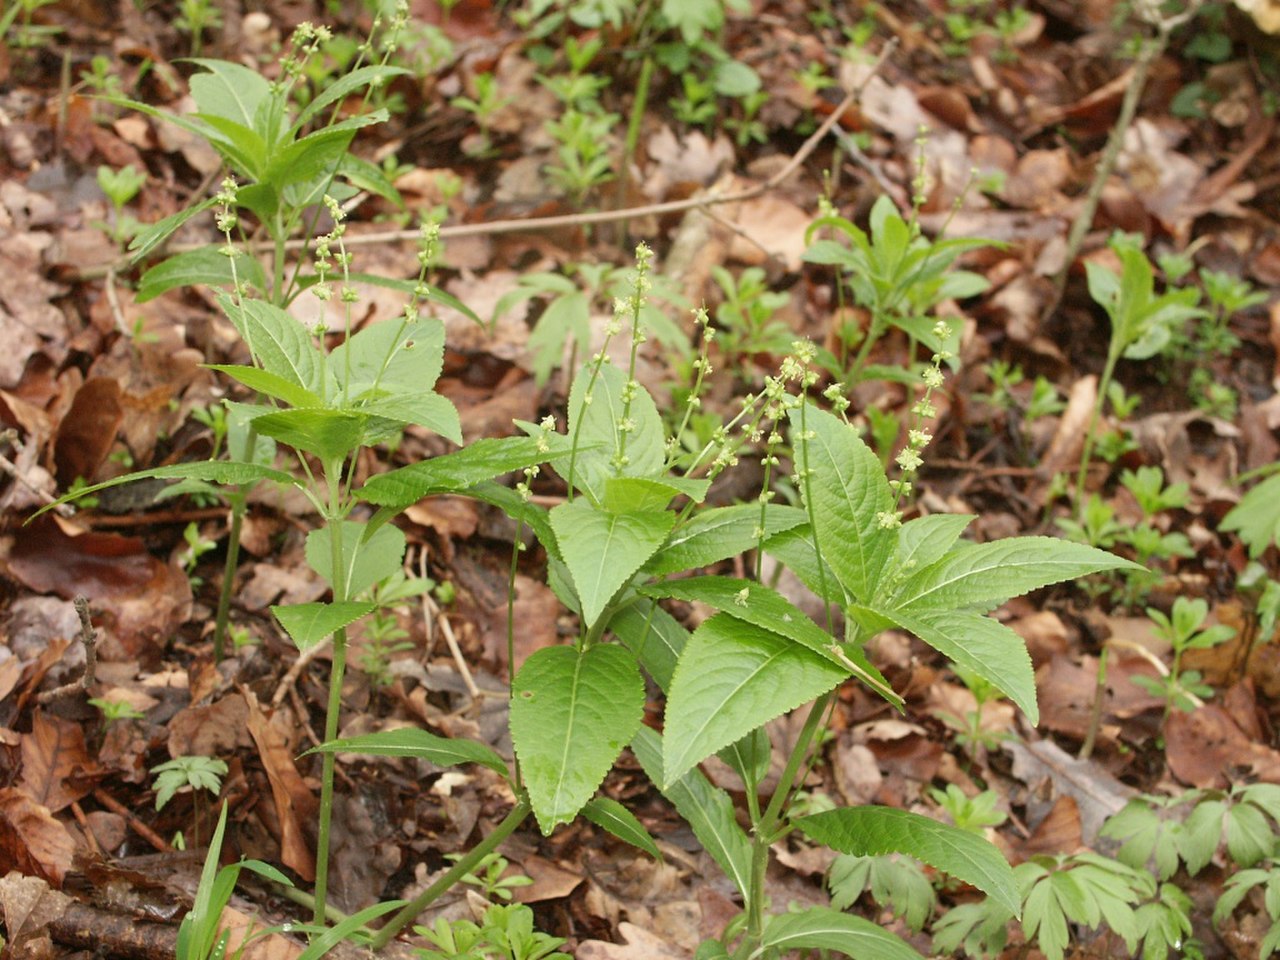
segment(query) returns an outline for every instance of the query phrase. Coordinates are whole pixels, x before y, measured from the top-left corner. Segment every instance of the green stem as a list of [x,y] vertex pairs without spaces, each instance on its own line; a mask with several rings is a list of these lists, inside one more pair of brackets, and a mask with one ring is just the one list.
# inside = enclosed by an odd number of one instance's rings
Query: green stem
[[814,701],[769,803],[760,819],[756,824],[751,838],[752,850],[752,865],[747,898],[748,925],[746,934],[734,956],[747,957],[759,944],[764,928],[764,889],[769,850],[786,802],[832,697],[831,692]]
[[246,508],[246,486],[238,487],[236,493],[229,497],[231,504],[231,520],[228,536],[228,543],[215,622],[214,644],[213,648],[215,663],[220,663],[224,657],[226,636],[229,623],[229,611],[234,579],[237,568],[243,520]]
[[522,799],[493,831],[417,897],[398,912],[372,939],[370,946],[373,951],[381,950],[397,933],[411,922],[431,903],[470,872],[521,824],[531,811],[531,805]]
[[[323,756],[322,763],[316,856],[315,903],[314,921],[318,926],[324,923],[328,883],[328,869],[336,755],[328,751]],[[329,502],[326,520],[331,546],[331,581],[334,602],[342,602],[348,600],[345,580],[342,541],[342,518],[344,514],[340,507],[340,486],[342,462],[326,464],[325,473],[329,488]],[[346,659],[346,631],[344,627],[333,634],[329,690],[324,729],[324,742],[337,739]]]
[[[626,207],[631,165],[637,149],[643,120],[651,87],[654,64],[652,53],[644,57],[636,84],[632,108],[630,112],[624,147],[624,152],[619,170],[617,197],[617,206],[620,210]],[[618,223],[615,239],[620,245],[627,234],[628,220],[623,220]]]

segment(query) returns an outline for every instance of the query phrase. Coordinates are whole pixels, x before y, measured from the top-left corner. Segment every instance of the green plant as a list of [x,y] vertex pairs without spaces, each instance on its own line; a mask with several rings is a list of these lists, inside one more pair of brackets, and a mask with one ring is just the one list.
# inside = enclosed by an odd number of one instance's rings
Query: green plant
[[151,772],[157,775],[153,785],[156,795],[156,811],[161,810],[179,790],[189,788],[196,793],[203,789],[216,795],[220,792],[222,779],[228,771],[226,763],[216,758],[204,756],[180,756],[151,768]]
[[[533,884],[533,879],[523,874],[506,875],[510,864],[505,858],[495,852],[489,854],[478,862],[471,871],[461,876],[461,881],[477,888],[486,900],[496,900],[511,901],[515,889]],[[446,855],[446,859],[456,862],[462,859],[462,855],[450,854]]]
[[432,928],[417,926],[414,930],[432,944],[432,949],[418,950],[417,954],[425,960],[442,957],[452,960],[571,960],[570,955],[557,951],[566,941],[535,930],[533,911],[524,904],[500,905],[489,905],[481,925],[468,920],[456,920],[451,923],[439,917]]
[[201,557],[205,554],[215,549],[217,545],[215,541],[206,539],[201,535],[198,524],[193,521],[187,524],[183,534],[186,547],[180,554],[178,558],[194,591],[203,583],[203,579],[195,575],[195,570]]
[[200,54],[205,30],[219,30],[222,25],[222,11],[209,0],[180,0],[178,14],[172,21],[175,28],[190,37],[190,55],[197,58]]
[[[227,808],[224,803],[205,860],[192,908],[184,917],[179,927],[175,955],[180,960],[220,960],[226,956],[231,931],[221,927],[222,912],[229,903],[241,871],[246,869],[282,886],[292,887],[291,881],[274,867],[257,860],[242,860],[220,868],[219,863],[227,816]],[[254,931],[243,939],[238,950],[231,957],[238,958],[250,943],[279,929],[271,928]]]
[[[1185,958],[1201,957],[1200,948],[1191,938],[1190,899],[1172,884],[1157,884],[1149,873],[1109,858],[1087,852],[1069,856],[1038,857],[1014,869],[1022,910],[1021,926],[1028,943],[1035,943],[1049,960],[1063,960],[1073,924],[1097,930],[1104,924],[1122,939],[1131,955],[1157,960],[1169,957],[1172,950]],[[1003,951],[1013,913],[990,899],[954,907],[934,923],[933,949],[947,953],[962,949],[971,958]]]
[[575,206],[581,206],[593,189],[614,179],[611,157],[609,153],[612,132],[620,118],[615,113],[587,112],[569,106],[558,118],[546,122],[546,130],[555,143],[554,159],[545,169],[546,175],[554,184],[567,193]]
[[999,687],[982,673],[957,664],[953,669],[974,698],[976,706],[963,717],[959,717],[947,711],[938,711],[938,718],[955,732],[955,740],[972,758],[996,747],[1002,740],[1006,739],[1006,735],[985,730],[982,723],[982,713],[986,704],[1000,698]]
[[955,784],[947,784],[945,791],[931,788],[928,793],[950,817],[955,826],[961,829],[981,834],[988,828],[998,826],[1008,820],[1008,814],[996,808],[1001,798],[992,790],[984,790],[971,797]]
[[1228,878],[1213,911],[1213,923],[1220,927],[1240,906],[1255,889],[1261,893],[1262,907],[1272,924],[1258,946],[1259,960],[1267,960],[1280,946],[1280,862],[1274,857],[1269,857],[1259,866],[1239,871]]
[[[832,214],[821,216],[809,229],[810,245],[803,258],[808,262],[835,266],[843,272],[855,302],[871,312],[870,327],[861,333],[853,359],[837,358],[846,388],[871,377],[913,384],[920,371],[869,365],[872,349],[892,326],[933,352],[945,352],[953,363],[958,344],[958,332],[953,331],[948,342],[938,341],[931,312],[943,299],[971,297],[987,289],[987,281],[975,273],[953,269],[958,258],[967,251],[993,245],[991,241],[973,238],[944,238],[931,241],[922,235],[915,217],[904,219],[887,195],[880,196],[871,210],[869,234],[846,219]],[[820,229],[831,229],[848,239],[848,245],[831,240],[811,240]]]
[[33,23],[34,12],[56,2],[56,0],[7,0],[4,11],[0,18],[0,33],[5,39],[6,44],[11,43],[20,49],[29,49],[42,46],[60,31],[60,27]]
[[1156,623],[1156,635],[1170,644],[1173,654],[1173,662],[1168,674],[1156,677],[1134,676],[1132,682],[1165,701],[1164,715],[1166,719],[1174,706],[1183,711],[1191,711],[1200,703],[1200,699],[1212,695],[1212,688],[1203,683],[1200,672],[1195,670],[1183,670],[1181,665],[1183,656],[1187,651],[1208,649],[1233,638],[1236,632],[1230,627],[1220,624],[1201,629],[1208,614],[1208,604],[1202,599],[1191,600],[1181,595],[1174,602],[1170,615],[1149,607],[1146,614]]
[[[588,349],[591,343],[591,318],[593,313],[627,292],[630,271],[610,264],[567,264],[563,274],[545,271],[522,273],[515,288],[502,296],[495,305],[491,325],[518,304],[535,299],[546,301],[528,340],[536,383],[540,386],[546,383],[554,369],[561,363],[568,345],[572,344],[571,365],[574,357]],[[668,280],[658,276],[652,282],[649,299],[640,310],[646,329],[653,331],[657,340],[673,352],[688,351],[688,341],[685,332],[669,321],[653,301],[681,307],[685,299]]]
[[1190,288],[1169,290],[1157,295],[1154,290],[1154,272],[1138,238],[1116,232],[1109,243],[1122,266],[1119,274],[1095,261],[1086,263],[1088,286],[1091,297],[1106,311],[1111,323],[1109,346],[1084,442],[1076,483],[1075,496],[1078,509],[1083,507],[1086,476],[1104,400],[1108,395],[1116,364],[1122,358],[1138,360],[1149,359],[1167,348],[1187,320],[1204,316],[1198,305],[1199,291]]
[[88,703],[101,711],[104,723],[108,725],[123,720],[141,719],[146,716],[126,701],[100,698],[90,698]]
[[491,128],[497,114],[510,103],[512,98],[502,95],[498,87],[496,78],[490,73],[480,73],[473,76],[471,80],[474,96],[459,95],[450,100],[450,105],[468,112],[473,115],[479,128],[479,135],[476,141],[467,148],[471,156],[482,157],[490,155],[493,151],[491,136]]
[[97,224],[114,243],[124,244],[141,230],[141,226],[136,219],[124,212],[124,208],[136,195],[147,179],[146,174],[130,165],[116,170],[102,164],[97,170],[97,182],[112,206],[112,218],[110,222]]
[[771,291],[768,287],[763,269],[756,267],[745,268],[736,278],[724,268],[717,265],[712,267],[711,274],[724,298],[715,311],[716,323],[720,330],[717,339],[722,354],[731,361],[742,379],[751,380],[750,368],[756,355],[785,355],[795,335],[784,322],[775,318],[776,312],[789,304],[790,295]]
[[413,649],[413,643],[406,640],[409,635],[399,624],[395,610],[396,606],[435,588],[434,582],[428,579],[406,577],[402,572],[397,572],[373,585],[364,597],[374,603],[374,608],[363,628],[362,637],[363,642],[357,655],[357,664],[375,687],[387,687],[395,680],[390,668],[390,660],[397,653]]

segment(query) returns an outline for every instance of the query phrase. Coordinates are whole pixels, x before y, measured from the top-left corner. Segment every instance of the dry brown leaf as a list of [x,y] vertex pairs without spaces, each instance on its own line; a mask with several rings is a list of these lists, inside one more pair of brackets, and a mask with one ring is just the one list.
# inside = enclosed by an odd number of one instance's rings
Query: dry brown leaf
[[238,747],[246,747],[252,744],[247,726],[249,710],[244,697],[238,693],[230,693],[214,703],[191,706],[179,711],[168,723],[168,749],[171,757],[188,756],[222,756],[232,753]]
[[514,888],[514,898],[523,903],[530,903],[566,897],[584,881],[585,877],[580,870],[571,870],[535,854],[519,858],[519,868],[535,882],[531,885]]
[[44,807],[17,787],[0,788],[0,870],[7,873],[13,869],[27,875],[42,878],[55,887],[60,887],[65,875],[71,868],[75,844],[67,828]]
[[47,936],[47,925],[62,916],[71,902],[71,898],[52,888],[40,877],[23,875],[16,871],[10,871],[0,882],[0,911],[3,915],[7,939],[6,956],[24,957],[34,955],[27,950],[30,942]]
[[1257,779],[1271,783],[1280,783],[1280,752],[1252,740],[1220,705],[1209,702],[1190,712],[1175,710],[1170,713],[1165,725],[1166,757],[1170,772],[1182,782],[1192,786],[1222,788],[1238,780],[1241,770]]
[[588,940],[580,943],[576,953],[578,960],[688,960],[693,954],[678,949],[636,925],[623,921],[618,926],[618,933],[627,940],[623,945],[597,940]]
[[246,726],[256,745],[271,786],[275,809],[281,828],[281,860],[307,881],[315,880],[315,861],[310,840],[304,832],[303,825],[314,820],[317,802],[298,772],[293,757],[295,751],[290,748],[285,738],[266,717],[252,691],[246,689],[242,700],[247,706]]
[[1043,740],[1030,743],[1009,740],[1003,748],[1014,757],[1013,775],[1034,789],[1039,785],[1048,785],[1054,801],[1060,796],[1069,796],[1076,802],[1080,815],[1082,841],[1091,846],[1105,820],[1120,810],[1136,792],[1120,782],[1095,762],[1072,757],[1051,741]]
[[86,795],[92,788],[91,780],[101,772],[86,750],[82,726],[36,709],[32,717],[32,730],[22,737],[22,777],[19,785],[31,798],[54,813]]

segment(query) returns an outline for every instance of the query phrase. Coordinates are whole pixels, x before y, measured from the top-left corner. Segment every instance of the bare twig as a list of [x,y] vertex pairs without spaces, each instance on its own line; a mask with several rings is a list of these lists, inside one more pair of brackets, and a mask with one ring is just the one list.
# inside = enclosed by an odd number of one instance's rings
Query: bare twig
[[89,693],[95,681],[96,669],[96,634],[92,625],[87,599],[78,595],[73,602],[81,623],[80,639],[85,649],[85,666],[80,679],[41,693],[36,697],[36,702],[43,705],[65,698],[77,692]]
[[[4,456],[0,454],[0,471],[2,471],[44,503],[51,504],[55,502],[55,497],[31,483],[18,465]],[[0,431],[0,444],[9,443],[15,446],[21,452],[23,448],[17,436],[17,431],[11,428]],[[72,515],[75,511],[67,504],[62,504],[54,508],[61,516],[67,517]]]
[[[429,632],[433,623],[438,623],[456,665],[473,702],[477,701],[481,695],[463,656],[448,618],[442,614],[438,606],[428,591],[423,591],[420,597],[424,621]],[[419,554],[419,576],[424,580],[428,579],[427,572],[427,552],[424,548]]]

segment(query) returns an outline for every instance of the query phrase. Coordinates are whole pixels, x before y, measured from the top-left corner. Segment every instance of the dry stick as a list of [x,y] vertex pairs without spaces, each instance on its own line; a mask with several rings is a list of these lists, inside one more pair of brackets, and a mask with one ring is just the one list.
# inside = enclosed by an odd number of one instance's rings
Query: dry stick
[[1069,272],[1078,255],[1096,214],[1102,194],[1119,158],[1125,137],[1134,119],[1152,65],[1163,53],[1167,47],[1172,31],[1195,15],[1203,0],[1191,0],[1186,10],[1177,16],[1155,20],[1156,34],[1151,40],[1143,42],[1123,97],[1120,112],[1109,136],[1083,204],[1069,232],[1063,265],[1055,276],[1053,292],[1044,309],[1043,318],[1047,320],[1057,308],[1063,296]]
[[[424,622],[430,630],[430,624],[434,622],[439,624],[450,652],[473,702],[478,702],[481,692],[478,688],[463,656],[450,622],[440,609],[428,591],[424,590],[420,596]],[[419,555],[419,577],[427,581],[427,552],[424,548]]]
[[85,666],[80,679],[41,693],[35,698],[38,704],[44,705],[79,692],[89,693],[95,680],[96,668],[96,635],[92,625],[87,599],[82,596],[75,596],[73,603],[81,623],[80,639],[85,649]]
[[172,853],[173,849],[164,839],[142,821],[127,807],[108,794],[100,788],[93,791],[93,796],[99,803],[110,811],[124,818],[135,832],[161,853]]
[[[55,498],[47,492],[33,485],[21,471],[15,463],[4,456],[0,454],[0,470],[8,475],[47,505],[55,503]],[[11,428],[0,430],[0,444],[11,443],[18,449],[19,453],[23,451],[23,446],[18,439],[17,431]],[[68,504],[61,504],[53,508],[60,516],[69,517],[75,512]]]

